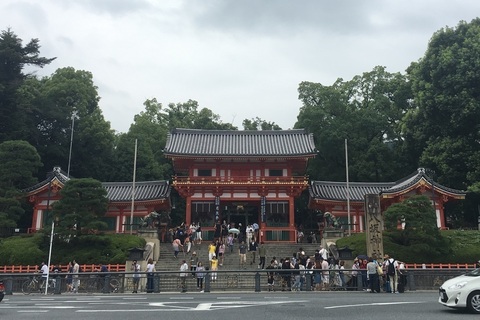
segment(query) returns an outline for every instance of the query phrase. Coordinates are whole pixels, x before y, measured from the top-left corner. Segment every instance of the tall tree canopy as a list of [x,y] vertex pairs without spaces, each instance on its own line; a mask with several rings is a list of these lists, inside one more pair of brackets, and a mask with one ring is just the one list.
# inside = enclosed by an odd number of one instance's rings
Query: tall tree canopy
[[5,227],[16,227],[24,212],[20,190],[30,186],[37,182],[36,176],[41,164],[40,157],[35,148],[26,141],[7,141],[0,144],[0,226]]
[[255,118],[250,120],[248,119],[244,119],[242,123],[244,130],[251,130],[255,131],[260,130],[282,130],[282,128],[274,122],[269,122],[262,119],[258,117]]
[[311,161],[308,170],[311,177],[315,179],[330,180],[345,180],[345,139],[348,139],[348,149],[350,173],[350,178],[354,181],[377,181],[394,180],[403,175],[411,172],[416,167],[411,165],[402,152],[403,145],[400,133],[400,121],[405,113],[410,107],[411,94],[409,85],[405,77],[399,73],[387,73],[384,67],[376,67],[371,71],[355,77],[349,81],[338,80],[331,86],[325,86],[318,83],[302,82],[299,87],[299,98],[303,103],[295,128],[305,128],[314,134],[319,153],[317,157]]
[[[70,142],[72,142],[71,168],[70,173],[77,177],[91,177],[101,180],[106,180],[112,171],[110,168],[115,138],[114,133],[110,127],[110,123],[105,120],[98,104],[100,99],[91,73],[69,67],[59,69],[52,75],[39,80],[33,79],[28,80],[20,90],[25,93],[22,103],[30,106],[34,113],[30,139],[39,152],[48,171],[55,166],[60,166],[66,171],[68,166],[70,151]],[[72,116],[74,112],[78,115],[73,123]],[[72,128],[74,132],[72,141]]]
[[480,18],[476,18],[469,23],[462,21],[454,28],[446,27],[436,32],[431,39],[424,57],[411,65],[408,71],[414,91],[416,108],[410,110],[406,116],[405,127],[406,138],[409,146],[409,152],[419,159],[423,166],[431,167],[436,170],[440,182],[452,187],[465,189],[469,184],[480,180],[480,111]]
[[198,102],[191,100],[184,103],[170,103],[166,108],[154,98],[145,101],[145,110],[134,117],[134,121],[127,134],[121,134],[118,138],[117,146],[115,150],[116,168],[114,176],[116,181],[131,181],[133,174],[133,166],[135,138],[138,143],[137,166],[137,174],[136,176],[138,180],[169,180],[173,173],[171,166],[170,161],[165,158],[162,151],[165,146],[168,133],[173,129],[178,128],[203,129],[236,130],[231,124],[222,123],[219,116],[206,107],[199,110]]
[[137,139],[137,168],[136,177],[138,181],[153,180],[169,180],[172,174],[171,165],[164,156],[162,151],[165,145],[168,132],[168,128],[164,124],[161,115],[162,106],[155,98],[144,101],[145,110],[134,117],[134,124],[131,125],[128,133],[119,135],[116,149],[115,150],[115,161],[114,166],[116,167],[115,174],[111,177],[117,181],[131,181],[133,176],[134,153],[135,139]]
[[33,39],[23,47],[22,40],[10,29],[0,32],[0,142],[10,140],[26,139],[25,133],[28,132],[26,123],[26,118],[29,114],[29,110],[20,108],[18,102],[18,90],[27,76],[23,71],[25,66],[43,67],[55,59],[40,57],[39,52],[40,47],[38,39]]

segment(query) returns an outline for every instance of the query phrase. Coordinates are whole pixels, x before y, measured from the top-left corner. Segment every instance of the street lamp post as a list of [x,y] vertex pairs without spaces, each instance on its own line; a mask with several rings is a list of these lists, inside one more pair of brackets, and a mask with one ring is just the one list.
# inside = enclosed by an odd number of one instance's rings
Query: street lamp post
[[78,112],[75,108],[72,112],[71,118],[72,122],[71,129],[70,146],[69,151],[68,165],[67,172],[67,177],[69,177],[71,161],[72,149],[73,142],[74,128],[75,119],[79,119]]
[[[53,243],[54,229],[54,220],[52,216],[52,222],[50,240],[49,250],[48,259],[47,265],[49,269],[49,271],[47,274],[45,285],[45,289],[44,294],[47,295],[48,291],[48,287],[50,271],[51,259]],[[49,185],[48,186],[47,207],[46,206],[47,213],[47,217],[50,216],[50,203],[51,191],[52,177],[50,177]]]

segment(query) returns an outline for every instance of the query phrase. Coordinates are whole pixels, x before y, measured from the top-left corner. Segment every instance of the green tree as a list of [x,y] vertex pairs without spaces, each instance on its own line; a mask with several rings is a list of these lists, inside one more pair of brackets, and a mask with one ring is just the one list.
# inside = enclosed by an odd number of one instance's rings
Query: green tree
[[476,18],[469,23],[462,21],[454,28],[445,27],[436,32],[431,38],[424,56],[409,67],[408,72],[413,87],[416,108],[409,110],[405,117],[405,136],[408,146],[408,152],[419,158],[422,166],[430,167],[436,170],[439,182],[455,188],[464,189],[470,184],[480,180],[480,173],[478,169],[480,162],[480,150],[479,146],[480,136],[480,85],[480,47],[479,43],[480,35],[480,18]]
[[282,130],[282,128],[273,122],[268,122],[258,117],[255,118],[250,120],[248,119],[244,119],[242,123],[244,130],[251,130],[255,131],[260,130]]
[[203,108],[199,111],[199,106],[197,101],[191,100],[186,101],[188,102],[175,104],[171,103],[165,108],[160,108],[162,123],[166,125],[169,131],[176,128],[201,129],[233,130],[238,129],[229,123],[221,123],[220,116],[214,113],[209,108]]
[[100,221],[106,214],[108,207],[107,193],[100,181],[89,178],[73,179],[68,181],[60,192],[61,199],[53,204],[53,214],[55,219],[59,221],[59,232],[63,234],[72,235],[78,235],[92,231],[102,230],[107,228],[107,223]]
[[23,109],[18,102],[18,90],[28,75],[23,73],[24,66],[32,66],[41,68],[55,59],[40,57],[39,52],[40,47],[38,39],[32,39],[23,47],[22,40],[10,29],[0,32],[0,141],[24,139],[28,138],[25,134],[28,132],[27,119],[30,113],[28,109]]
[[[31,132],[30,141],[34,144],[41,155],[45,165],[45,170],[50,170],[55,166],[60,166],[67,172],[70,150],[70,144],[72,136],[72,125],[74,125],[70,174],[77,177],[91,177],[101,180],[106,180],[114,170],[111,166],[115,137],[114,132],[110,127],[110,123],[105,120],[98,104],[100,99],[91,73],[69,67],[57,69],[53,75],[39,80],[33,79],[27,80],[21,90],[23,94],[22,104],[29,106],[33,110],[32,123],[31,127],[36,129]],[[72,116],[75,111],[78,117],[73,123]]]
[[[389,231],[393,241],[400,245],[407,246],[416,254],[423,253],[426,258],[431,257],[432,259],[440,255],[449,253],[449,246],[447,240],[443,238],[437,226],[436,215],[431,202],[428,197],[422,195],[408,198],[402,202],[391,205],[384,213],[385,225],[386,230]],[[397,226],[403,222],[405,228],[397,231]]]
[[36,176],[37,172],[41,165],[40,157],[35,148],[25,141],[6,141],[0,144],[0,163],[3,163],[0,167],[0,225],[6,227],[16,227],[18,223],[25,211],[23,207],[24,205],[21,195],[21,190],[34,184],[37,182]]
[[170,163],[164,156],[162,151],[165,145],[168,132],[168,128],[163,122],[161,115],[162,106],[155,98],[144,102],[145,110],[134,116],[134,122],[130,127],[128,133],[118,135],[117,146],[115,152],[115,162],[116,169],[113,178],[118,181],[130,181],[133,177],[133,172],[135,140],[137,138],[137,166],[136,177],[138,181],[153,180],[169,180],[173,172]]
[[462,220],[462,226],[467,226],[477,230],[478,226],[478,219],[480,216],[480,182],[477,182],[468,187],[465,201],[464,202],[464,216]]
[[313,179],[334,180],[345,180],[345,139],[348,139],[348,148],[350,175],[352,181],[390,181],[409,173],[415,169],[402,152],[403,148],[403,142],[400,129],[400,121],[403,115],[410,107],[411,94],[409,85],[405,76],[398,73],[387,73],[383,67],[376,67],[371,71],[355,77],[350,81],[339,79],[331,86],[325,86],[319,83],[303,82],[299,85],[299,98],[303,104],[300,110],[295,128],[304,128],[313,133],[319,153],[316,158],[309,162],[308,173]]
[[116,169],[112,177],[118,181],[130,181],[133,176],[133,167],[135,139],[137,139],[138,146],[137,155],[137,170],[136,174],[137,180],[169,180],[173,173],[172,167],[170,161],[165,158],[162,151],[165,146],[168,133],[175,128],[236,130],[237,129],[229,124],[222,123],[219,116],[206,107],[200,110],[197,102],[192,100],[182,103],[172,104],[171,102],[166,108],[154,98],[146,100],[144,104],[145,110],[134,117],[134,122],[130,127],[128,132],[117,137],[115,152],[115,165]]

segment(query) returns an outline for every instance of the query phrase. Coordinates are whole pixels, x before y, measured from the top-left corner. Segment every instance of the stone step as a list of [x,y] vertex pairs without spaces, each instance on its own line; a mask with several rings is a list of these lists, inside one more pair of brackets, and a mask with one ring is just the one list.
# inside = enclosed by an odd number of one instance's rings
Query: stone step
[[[205,242],[200,245],[193,245],[191,251],[189,254],[181,252],[178,254],[178,258],[174,258],[174,252],[171,244],[165,243],[161,243],[160,256],[156,265],[156,269],[160,271],[173,271],[179,269],[181,263],[184,258],[189,263],[190,261],[191,253],[196,252],[199,259],[204,265],[208,265],[208,247],[209,243]],[[313,256],[316,249],[319,249],[319,244],[310,244],[302,243],[298,244],[292,243],[285,244],[287,243],[270,244],[265,244],[267,251],[266,265],[269,264],[272,257],[276,257],[277,261],[286,257],[292,257],[294,252],[296,252],[301,248],[308,255]],[[224,257],[224,262],[221,268],[225,270],[236,270],[240,268],[238,250],[238,244],[235,243],[233,253],[230,253],[228,249]],[[256,269],[259,261],[258,252],[257,253],[255,263],[253,263],[251,254],[247,252],[247,269]]]

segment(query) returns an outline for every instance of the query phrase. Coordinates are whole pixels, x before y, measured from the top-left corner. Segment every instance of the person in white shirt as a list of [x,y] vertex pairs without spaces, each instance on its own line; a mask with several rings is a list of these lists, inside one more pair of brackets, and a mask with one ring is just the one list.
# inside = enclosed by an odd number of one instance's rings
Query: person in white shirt
[[137,260],[134,260],[131,267],[131,271],[134,272],[133,277],[133,286],[134,286],[132,294],[133,293],[137,293],[140,279],[140,273],[141,269],[140,264],[137,263]]
[[182,260],[182,262],[180,268],[180,275],[182,292],[186,292],[187,290],[186,284],[186,280],[188,276],[189,267],[185,260]]
[[147,293],[151,293],[154,292],[154,279],[155,265],[152,258],[149,258],[146,269],[147,275],[147,280],[146,291]]
[[80,281],[78,275],[80,268],[79,264],[75,261],[77,260],[73,260],[73,274],[72,279],[73,277],[73,292],[76,293],[78,292],[79,284],[80,286]]
[[322,246],[320,246],[319,254],[322,256],[323,260],[327,261],[328,259],[328,253],[327,249],[326,249]]
[[397,272],[399,265],[398,266],[398,261],[392,258],[387,254],[385,254],[384,257],[384,265],[383,265],[388,281],[389,281],[391,293],[398,293],[398,272]]
[[49,269],[47,265],[43,262],[41,264],[40,272],[42,273],[41,280],[42,278],[41,288],[44,288],[45,285],[48,277],[49,271]]

